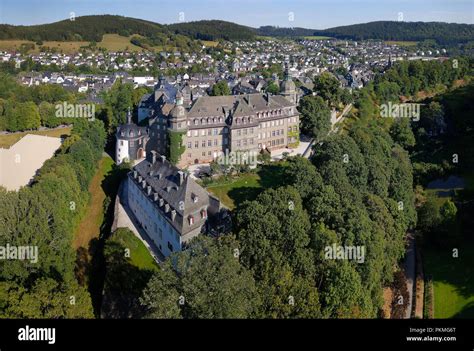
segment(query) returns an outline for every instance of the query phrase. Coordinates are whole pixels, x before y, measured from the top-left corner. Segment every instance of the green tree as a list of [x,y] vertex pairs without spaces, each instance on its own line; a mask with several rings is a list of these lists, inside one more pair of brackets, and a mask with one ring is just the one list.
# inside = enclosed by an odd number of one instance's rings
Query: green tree
[[331,112],[328,106],[320,96],[305,96],[300,101],[298,109],[301,114],[301,128],[304,133],[318,140],[320,140],[327,136],[331,128]]
[[212,86],[211,95],[214,96],[219,96],[230,95],[231,93],[230,89],[226,81],[224,80],[220,80]]

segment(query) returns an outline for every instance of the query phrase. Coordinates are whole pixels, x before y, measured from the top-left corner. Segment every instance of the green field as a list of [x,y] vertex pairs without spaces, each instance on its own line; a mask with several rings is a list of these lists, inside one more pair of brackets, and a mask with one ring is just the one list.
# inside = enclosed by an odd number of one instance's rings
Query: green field
[[452,258],[452,247],[445,250],[430,248],[424,248],[423,251],[425,275],[431,275],[433,280],[434,292],[434,318],[474,318],[474,243],[466,243],[459,246],[459,258]]
[[156,270],[158,266],[148,250],[141,240],[134,235],[131,231],[123,228],[119,228],[112,236],[110,240],[120,244],[123,247],[130,250],[130,262],[135,266],[141,269]]
[[0,135],[0,148],[9,148],[18,141],[24,136],[28,134],[32,134],[45,136],[56,137],[60,137],[66,135],[70,135],[72,127],[67,126],[69,127],[65,127],[53,129],[38,131],[17,132],[13,133],[5,134]]
[[[87,47],[90,43],[87,41],[66,41],[62,42],[58,41],[44,41],[40,46],[31,41],[23,40],[0,40],[0,51],[17,51],[21,49],[22,44],[34,44],[34,49],[29,51],[29,53],[39,53],[41,47],[47,47],[51,49],[56,48],[58,52],[62,52],[68,54],[74,53],[79,51],[81,47]],[[130,40],[132,36],[128,37],[121,36],[117,34],[104,34],[102,39],[103,40],[97,43],[97,47],[105,48],[110,51],[123,51],[127,49],[130,51],[143,51],[143,49],[131,43]]]
[[228,179],[217,182],[208,186],[207,190],[219,198],[226,207],[233,209],[246,200],[254,200],[263,190],[270,188],[275,188],[284,184],[284,179],[283,172],[285,165],[284,161],[279,163],[265,166],[263,166],[255,173],[247,173]]
[[113,166],[115,164],[112,158],[105,156],[100,160],[96,174],[93,177],[89,186],[90,200],[84,216],[78,227],[74,236],[73,247],[76,249],[83,248],[87,249],[91,241],[100,237],[101,227],[105,218],[103,202],[107,195],[103,186],[105,178],[112,172]]
[[324,36],[304,36],[303,39],[310,40],[324,40],[333,39],[332,37]]
[[415,46],[419,43],[416,41],[385,41],[386,44],[390,45],[407,46]]

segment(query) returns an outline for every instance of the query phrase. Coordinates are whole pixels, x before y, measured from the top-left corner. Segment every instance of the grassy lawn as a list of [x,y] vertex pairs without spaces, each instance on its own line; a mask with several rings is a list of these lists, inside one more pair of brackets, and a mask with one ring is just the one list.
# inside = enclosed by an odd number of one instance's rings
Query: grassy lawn
[[23,40],[0,40],[0,50],[9,51],[16,51],[20,50],[22,44],[34,44],[35,48],[28,53],[39,53],[39,47],[43,46],[51,48],[56,48],[60,52],[69,53],[73,53],[78,51],[83,46],[88,46],[90,42],[84,41],[70,41],[66,42],[54,41],[44,41],[42,45],[38,45],[31,41]]
[[[87,46],[91,43],[87,41],[44,41],[42,45],[38,45],[31,41],[23,40],[0,40],[0,50],[9,51],[16,51],[20,50],[22,44],[34,44],[36,47],[28,52],[33,53],[39,53],[42,46],[47,47],[51,49],[56,48],[60,52],[68,54],[75,53],[79,51],[81,47]],[[99,47],[105,48],[110,51],[123,51],[127,48],[132,51],[142,51],[143,49],[135,45],[130,42],[131,37],[124,37],[117,34],[104,34],[102,40],[96,44]]]
[[0,148],[9,148],[24,136],[28,134],[32,134],[45,136],[56,137],[60,137],[64,135],[70,135],[72,127],[63,127],[65,128],[60,128],[48,130],[38,131],[31,131],[14,133],[8,134],[0,135]]
[[333,39],[332,37],[324,36],[304,36],[303,39],[310,40],[324,40]]
[[216,41],[211,41],[201,40],[201,42],[202,42],[204,46],[209,47],[214,47],[218,46],[219,43]]
[[129,230],[124,228],[119,228],[112,236],[110,239],[111,240],[118,243],[125,248],[130,250],[130,262],[135,266],[141,269],[157,270],[158,266],[155,261],[146,247],[139,238],[137,238],[135,234]]
[[284,184],[284,180],[283,171],[285,166],[285,162],[281,162],[261,167],[256,173],[251,173],[243,174],[227,180],[218,181],[215,183],[208,186],[207,190],[219,198],[226,207],[233,209],[246,200],[254,200],[263,190],[270,188],[275,188]]
[[390,45],[407,46],[415,46],[419,43],[416,41],[385,41],[386,44]]
[[129,51],[142,51],[144,49],[131,43],[130,40],[133,36],[127,37],[121,36],[117,34],[104,34],[101,42],[98,42],[97,45],[99,47],[104,48],[110,51],[123,51],[127,49],[127,47]]
[[434,318],[474,318],[474,243],[466,243],[459,246],[459,258],[453,258],[451,248],[442,251],[438,249],[428,247],[423,249],[425,274],[433,276],[434,296]]
[[109,156],[100,159],[98,170],[94,176],[89,187],[89,192],[91,196],[88,207],[84,216],[77,229],[74,237],[73,246],[76,250],[81,247],[87,249],[91,240],[95,238],[99,238],[101,226],[104,220],[104,212],[103,203],[106,196],[103,186],[103,181],[112,170],[114,162]]

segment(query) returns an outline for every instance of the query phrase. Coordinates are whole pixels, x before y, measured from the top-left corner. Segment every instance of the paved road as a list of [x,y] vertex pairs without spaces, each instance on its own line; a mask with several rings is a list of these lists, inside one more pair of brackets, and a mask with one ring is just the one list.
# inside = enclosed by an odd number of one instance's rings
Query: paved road
[[415,241],[412,233],[408,233],[408,246],[406,254],[404,267],[407,280],[407,287],[409,295],[408,307],[405,314],[405,318],[407,319],[411,318],[411,314],[413,307],[413,300],[415,284],[414,285],[415,279]]

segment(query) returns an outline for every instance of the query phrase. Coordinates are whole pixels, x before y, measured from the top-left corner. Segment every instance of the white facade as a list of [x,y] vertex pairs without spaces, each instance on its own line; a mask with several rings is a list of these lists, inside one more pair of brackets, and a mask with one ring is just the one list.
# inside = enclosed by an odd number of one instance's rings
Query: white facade
[[120,164],[125,161],[129,161],[129,144],[128,140],[121,139],[117,139],[116,146],[116,164]]
[[156,209],[154,204],[146,198],[144,192],[139,189],[135,183],[128,177],[128,190],[127,194],[128,198],[128,205],[139,222],[148,235],[166,258],[174,252],[181,251],[182,245],[181,246],[182,240],[180,235],[173,227],[169,221],[169,219],[161,215],[161,212]]

